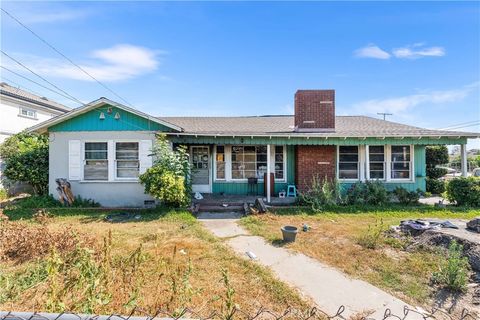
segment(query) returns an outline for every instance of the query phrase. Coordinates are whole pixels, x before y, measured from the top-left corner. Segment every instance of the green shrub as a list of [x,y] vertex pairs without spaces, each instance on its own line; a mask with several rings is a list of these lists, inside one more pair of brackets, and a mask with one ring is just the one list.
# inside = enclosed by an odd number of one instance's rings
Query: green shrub
[[311,206],[312,210],[316,211],[320,211],[326,206],[333,206],[338,205],[343,203],[341,193],[340,185],[336,180],[330,181],[326,178],[322,181],[317,177],[313,177],[310,189],[308,191],[301,193],[299,199],[301,203],[306,205]]
[[49,153],[48,136],[29,133],[21,132],[6,139],[0,146],[0,157],[4,160],[5,168],[2,174],[7,178],[5,182],[12,181],[24,182],[30,184],[36,194],[47,194],[48,190],[48,159]]
[[450,201],[455,203],[460,206],[465,206],[480,207],[480,178],[472,177],[460,177],[451,180],[447,183],[446,190],[447,199]]
[[383,237],[383,233],[385,230],[384,224],[382,219],[381,219],[374,224],[376,225],[368,225],[368,229],[364,232],[358,237],[357,238],[357,243],[363,247],[369,249],[376,249],[381,241]]
[[368,181],[364,183],[360,182],[354,184],[347,190],[346,197],[346,203],[353,205],[363,204],[374,205],[381,205],[387,203],[389,200],[389,196],[387,191],[385,187],[381,182],[377,181]]
[[426,188],[427,192],[429,192],[433,194],[442,194],[444,191],[445,193],[445,181],[436,179],[434,179],[427,177],[426,180]]
[[408,205],[417,204],[421,194],[422,194],[421,190],[413,191],[409,191],[402,187],[396,187],[393,193],[401,204]]
[[154,158],[154,165],[139,177],[140,181],[145,187],[145,193],[149,194],[155,198],[161,200],[163,204],[170,206],[179,207],[188,205],[190,201],[191,185],[191,180],[189,176],[191,171],[191,166],[189,160],[189,155],[185,146],[178,147],[177,150],[172,150],[169,143],[164,135],[160,135],[152,151],[152,155]]
[[439,168],[435,167],[433,168],[427,168],[426,170],[426,174],[428,178],[433,179],[438,179],[446,175],[448,172],[446,168]]
[[8,194],[6,190],[2,188],[0,188],[0,201],[4,200],[8,198]]
[[468,270],[469,266],[467,257],[463,257],[463,246],[459,244],[454,240],[450,243],[448,251],[447,257],[443,263],[439,266],[439,271],[433,274],[433,280],[440,285],[453,291],[465,291],[467,287],[468,274]]

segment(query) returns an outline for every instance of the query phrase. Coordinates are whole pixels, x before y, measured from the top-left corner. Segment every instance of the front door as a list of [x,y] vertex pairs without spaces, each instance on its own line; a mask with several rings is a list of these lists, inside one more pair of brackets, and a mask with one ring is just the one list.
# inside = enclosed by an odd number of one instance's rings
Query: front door
[[191,146],[192,172],[192,188],[193,192],[197,192],[210,193],[210,154],[208,146]]

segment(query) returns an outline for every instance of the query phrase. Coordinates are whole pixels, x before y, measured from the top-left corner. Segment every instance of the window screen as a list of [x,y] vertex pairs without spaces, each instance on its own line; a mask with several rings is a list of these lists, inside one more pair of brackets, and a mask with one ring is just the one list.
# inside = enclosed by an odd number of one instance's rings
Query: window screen
[[108,147],[107,142],[85,142],[85,153],[84,176],[84,180],[108,180]]

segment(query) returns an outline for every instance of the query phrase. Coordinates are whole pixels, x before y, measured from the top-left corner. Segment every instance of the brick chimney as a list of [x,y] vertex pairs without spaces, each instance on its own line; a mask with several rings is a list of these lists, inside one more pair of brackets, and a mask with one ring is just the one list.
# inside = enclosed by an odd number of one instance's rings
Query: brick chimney
[[300,132],[328,132],[335,131],[335,90],[298,90],[295,95],[295,131]]

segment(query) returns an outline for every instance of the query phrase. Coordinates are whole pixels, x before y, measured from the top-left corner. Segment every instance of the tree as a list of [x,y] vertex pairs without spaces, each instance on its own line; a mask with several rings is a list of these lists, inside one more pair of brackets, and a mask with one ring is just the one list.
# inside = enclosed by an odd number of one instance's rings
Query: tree
[[447,170],[443,168],[437,168],[436,166],[443,164],[447,164],[449,161],[448,148],[444,145],[437,146],[426,146],[426,159],[427,177],[433,179],[437,179],[447,174]]
[[139,177],[140,181],[145,187],[145,192],[162,201],[164,204],[177,207],[188,205],[190,201],[191,185],[191,181],[190,177],[191,167],[189,159],[189,155],[185,146],[180,146],[175,150],[172,149],[165,135],[160,135],[157,140],[152,150],[152,155],[154,159],[153,166]]
[[4,162],[5,166],[4,175],[8,181],[21,182],[25,182],[32,186],[33,190],[36,194],[48,194],[48,163],[49,149],[47,136],[34,133],[21,132],[6,139],[0,146],[0,156]]

